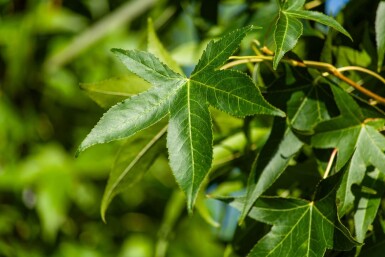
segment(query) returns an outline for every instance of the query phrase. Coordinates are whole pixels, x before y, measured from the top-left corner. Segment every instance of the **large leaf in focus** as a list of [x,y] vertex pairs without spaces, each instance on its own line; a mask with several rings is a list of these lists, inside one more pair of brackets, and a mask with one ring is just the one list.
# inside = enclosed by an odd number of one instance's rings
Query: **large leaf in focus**
[[[341,223],[338,218],[335,202],[336,185],[338,181],[335,176],[328,179],[327,185],[318,193],[318,197],[313,201],[307,201],[302,199],[286,198],[262,197],[258,199],[248,216],[258,221],[272,225],[271,231],[260,240],[253,248],[248,256],[251,257],[261,257],[268,256],[272,257],[293,256],[323,257],[326,249],[345,250],[349,250],[357,245],[348,231]],[[230,204],[238,209],[243,209],[243,203],[237,202]]]
[[274,32],[275,48],[275,53],[273,61],[273,65],[274,69],[276,69],[280,60],[281,60],[285,53],[293,49],[297,43],[299,38],[303,33],[303,25],[299,19],[305,19],[315,21],[333,28],[342,33],[351,39],[352,39],[349,33],[335,20],[331,17],[319,12],[305,10],[301,10],[305,2],[306,1],[280,1],[280,9]]
[[300,150],[303,144],[294,134],[291,129],[285,126],[285,121],[276,119],[273,126],[270,136],[264,147],[262,149],[256,161],[256,164],[251,172],[248,184],[246,198],[243,210],[239,221],[242,222],[252,207],[254,203],[280,176],[288,165],[293,156]]
[[352,191],[352,184],[360,184],[365,175],[366,167],[371,166],[378,168],[381,173],[385,174],[385,153],[385,137],[376,130],[377,123],[381,123],[382,119],[374,120],[366,120],[356,102],[346,92],[339,88],[333,87],[333,92],[341,115],[328,121],[319,124],[316,128],[316,133],[312,138],[311,142],[314,147],[325,148],[337,148],[338,154],[336,164],[336,169],[340,170],[343,166],[347,164],[347,169],[337,194],[340,202],[339,210],[339,214],[343,215],[352,208],[355,198]]
[[375,23],[376,39],[377,46],[378,60],[377,67],[378,65],[378,73],[379,71],[380,73],[383,62],[385,55],[385,2],[380,0],[377,10]]
[[111,171],[109,178],[103,197],[101,207],[101,215],[103,220],[105,221],[105,213],[110,203],[114,197],[136,183],[142,176],[152,165],[155,159],[162,151],[165,147],[166,141],[166,127],[162,127],[158,123],[145,131],[143,131],[128,139],[121,148],[117,156]]
[[90,98],[103,108],[108,108],[125,99],[149,89],[150,85],[149,83],[134,74],[130,74],[123,77],[113,78],[99,82],[93,83],[81,83],[80,86]]
[[178,183],[186,195],[189,211],[193,206],[198,192],[211,166],[212,160],[212,127],[210,114],[208,108],[209,104],[232,115],[241,117],[247,115],[262,114],[283,116],[285,114],[265,101],[258,89],[247,75],[236,71],[224,70],[218,70],[236,49],[247,33],[255,29],[253,26],[248,26],[228,34],[217,41],[211,41],[208,45],[190,78],[185,77],[173,71],[153,55],[148,53],[134,50],[127,51],[119,49],[113,50],[130,71],[141,77],[153,85],[149,90],[131,98],[109,109],[79,147],[78,153],[95,144],[107,142],[131,136],[157,122],[169,114],[167,141],[171,168]]

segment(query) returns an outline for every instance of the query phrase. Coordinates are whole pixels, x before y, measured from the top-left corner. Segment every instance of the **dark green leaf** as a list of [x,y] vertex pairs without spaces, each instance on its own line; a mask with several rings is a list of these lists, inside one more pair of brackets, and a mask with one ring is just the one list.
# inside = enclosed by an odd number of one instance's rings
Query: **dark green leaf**
[[285,127],[285,121],[276,121],[274,125],[270,136],[257,159],[255,167],[252,171],[248,182],[247,193],[245,202],[240,219],[241,221],[245,218],[255,202],[278,178],[283,172],[288,165],[293,156],[300,150],[303,144],[293,133],[290,128]]
[[[260,197],[252,208],[249,216],[254,219],[261,222],[273,225],[271,231],[260,240],[258,242],[247,256],[252,257],[275,256],[279,257],[284,256],[305,256],[322,257],[327,249],[344,250],[348,250],[357,245],[348,231],[340,222],[338,218],[335,202],[335,179],[331,178],[334,183],[330,183],[333,187],[322,188],[321,192],[319,192],[316,201],[308,201],[300,199],[288,198]],[[242,203],[234,202],[230,204],[240,210],[244,208]]]
[[[79,152],[97,143],[103,143],[131,136],[141,130],[150,126],[169,114],[169,122],[167,140],[171,168],[178,183],[187,196],[188,208],[192,209],[199,190],[211,166],[212,160],[212,127],[210,114],[208,108],[210,103],[219,108],[234,115],[243,116],[257,114],[263,114],[284,116],[284,113],[267,103],[256,86],[245,74],[228,71],[220,71],[219,69],[228,58],[236,49],[247,33],[254,30],[252,25],[233,32],[216,41],[210,42],[190,78],[183,77],[173,71],[151,54],[134,50],[126,51],[117,49],[113,50],[130,71],[136,74],[152,84],[152,88],[113,107],[107,112],[79,147]],[[239,81],[243,82],[241,90],[235,90],[238,86]]]

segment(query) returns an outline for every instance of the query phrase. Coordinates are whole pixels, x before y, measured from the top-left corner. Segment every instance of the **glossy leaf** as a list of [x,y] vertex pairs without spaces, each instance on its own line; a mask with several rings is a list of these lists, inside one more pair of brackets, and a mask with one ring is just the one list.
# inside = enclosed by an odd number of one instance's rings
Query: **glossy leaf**
[[212,160],[212,127],[210,114],[208,108],[209,104],[230,114],[241,117],[246,115],[261,114],[284,116],[284,113],[272,106],[264,100],[258,89],[247,75],[234,71],[224,71],[218,70],[236,49],[247,33],[255,29],[252,25],[230,33],[217,41],[211,41],[208,45],[190,78],[186,78],[172,70],[151,54],[134,50],[126,51],[118,49],[113,50],[130,71],[136,74],[152,84],[152,88],[113,107],[107,111],[99,122],[82,143],[78,150],[81,151],[94,144],[103,143],[131,136],[157,122],[165,116],[169,115],[167,142],[171,167],[177,182],[186,195],[189,210],[191,211],[199,190],[211,166]]
[[151,166],[157,156],[161,153],[165,146],[166,142],[166,127],[162,128],[158,124],[129,138],[121,148],[117,156],[111,171],[109,178],[103,197],[101,205],[101,215],[104,222],[105,220],[105,214],[108,207],[113,198],[118,194],[126,190],[131,186],[136,183]]
[[[341,223],[338,218],[335,202],[335,195],[336,187],[335,183],[330,183],[332,187],[328,186],[320,191],[315,201],[309,201],[301,199],[270,197],[262,197],[258,199],[252,208],[249,217],[261,222],[272,225],[271,231],[260,240],[253,248],[248,256],[253,257],[275,256],[279,257],[284,256],[305,256],[320,257],[324,256],[326,249],[344,250],[348,250],[357,245],[347,229]],[[238,209],[243,209],[243,203],[234,202],[230,204]],[[336,182],[334,176],[330,179]]]
[[375,22],[376,40],[377,45],[378,61],[377,65],[378,69],[378,73],[379,71],[380,73],[383,62],[385,55],[385,2],[381,1],[380,0],[377,10]]
[[301,148],[303,144],[293,133],[290,128],[285,128],[285,121],[276,121],[274,125],[270,136],[257,159],[255,166],[251,173],[248,183],[246,198],[240,219],[241,223],[247,215],[256,200],[275,182],[284,171],[292,158]]

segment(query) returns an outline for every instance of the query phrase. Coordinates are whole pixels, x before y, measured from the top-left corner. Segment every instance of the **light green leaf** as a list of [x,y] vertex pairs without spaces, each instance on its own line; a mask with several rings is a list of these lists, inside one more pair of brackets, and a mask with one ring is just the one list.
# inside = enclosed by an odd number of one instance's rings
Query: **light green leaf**
[[153,24],[152,19],[148,19],[148,43],[147,48],[148,52],[153,54],[162,62],[172,69],[174,71],[180,74],[184,74],[180,67],[171,56],[167,50],[164,47],[158,38],[155,31]]
[[109,178],[103,197],[101,207],[101,215],[104,222],[105,220],[105,214],[108,207],[113,198],[118,194],[122,192],[140,180],[142,176],[151,166],[156,157],[161,153],[161,149],[165,147],[166,131],[166,127],[162,128],[158,124],[129,138],[121,148],[117,156],[111,171]]
[[[337,182],[335,177],[330,177],[333,183],[329,182],[333,187],[327,186],[318,192],[318,196],[315,201],[308,201],[300,199],[288,198],[262,197],[258,199],[252,208],[249,217],[261,222],[272,225],[271,231],[261,239],[257,243],[248,255],[250,257],[263,257],[267,256],[271,257],[292,256],[322,257],[327,249],[344,250],[348,250],[357,245],[347,229],[341,223],[338,218],[335,204],[335,183]],[[230,204],[240,210],[244,208],[242,202],[236,201]]]
[[336,102],[341,114],[340,116],[321,123],[315,129],[316,133],[311,140],[312,146],[320,148],[337,148],[338,152],[336,164],[336,169],[340,170],[343,166],[347,165],[344,177],[337,194],[339,201],[339,214],[342,215],[353,208],[355,197],[352,191],[352,184],[360,184],[365,175],[366,167],[371,165],[379,169],[381,173],[385,174],[385,153],[385,137],[380,133],[366,121],[357,103],[350,97],[348,93],[337,87],[332,87]]
[[384,1],[380,1],[377,9],[375,22],[376,40],[377,45],[378,61],[377,65],[378,69],[378,73],[379,71],[380,73],[383,62],[385,54],[385,3]]
[[150,84],[134,74],[128,74],[130,75],[110,79],[95,83],[81,83],[80,88],[85,91],[88,96],[99,105],[104,108],[110,107],[123,100],[127,98],[140,93],[150,88]]
[[[254,26],[248,26],[228,34],[217,41],[211,41],[189,79],[173,71],[151,54],[134,50],[126,51],[117,49],[113,50],[130,71],[136,74],[152,84],[154,87],[145,92],[126,100],[122,103],[112,107],[103,117],[82,143],[78,151],[82,151],[88,147],[98,143],[103,143],[131,136],[137,132],[157,122],[168,114],[170,116],[168,129],[167,142],[171,167],[176,180],[186,195],[188,207],[191,212],[200,188],[208,173],[212,162],[212,129],[211,119],[208,107],[210,103],[234,115],[240,116],[262,114],[284,116],[283,112],[272,106],[264,100],[259,90],[246,75],[238,72],[220,71],[219,69],[228,58],[237,48],[239,44],[248,32],[255,30]],[[236,90],[240,81],[244,82],[240,90]]]
[[384,167],[385,159],[385,137],[371,126],[362,125],[359,134],[354,146],[355,150],[346,172],[343,180],[337,194],[340,203],[339,206],[339,213],[341,216],[352,209],[357,196],[352,193],[352,186],[355,184],[360,184],[364,178],[367,167],[372,166],[376,167],[385,176],[385,165]]
[[[272,131],[268,140],[262,149],[256,161],[256,165],[251,172],[248,184],[246,198],[240,219],[241,223],[247,215],[256,200],[276,181],[286,168],[292,158],[301,148],[303,144],[293,133],[290,128],[285,127],[285,121],[275,120]],[[259,174],[258,178],[255,174]]]
[[291,17],[295,18],[312,20],[325,25],[331,27],[350,38],[352,41],[352,39],[349,33],[333,18],[320,12],[303,10],[288,10],[284,12]]
[[281,60],[285,53],[289,51],[294,48],[303,32],[303,26],[301,22],[297,19],[285,14],[285,12],[281,11],[277,20],[275,29],[274,33],[275,49],[275,53],[273,61],[273,65],[274,69],[276,69],[280,60]]
[[304,0],[283,0],[285,1],[281,1],[281,8],[285,10],[297,10],[302,9],[306,1]]
[[357,151],[352,158],[344,170],[344,174],[339,188],[337,192],[338,206],[338,213],[340,217],[344,216],[347,212],[352,210],[354,206],[354,202],[356,198],[352,191],[352,185],[360,185],[365,176],[366,166],[359,152]]
[[[379,207],[381,202],[381,199],[384,193],[384,182],[385,174],[381,172],[377,169],[373,171],[368,173],[361,185],[361,192],[357,196],[359,199],[357,205],[357,209],[354,215],[354,221],[356,234],[356,238],[358,242],[363,243],[366,237],[366,234],[375,218]],[[364,187],[371,188],[372,193],[366,192],[362,189]]]

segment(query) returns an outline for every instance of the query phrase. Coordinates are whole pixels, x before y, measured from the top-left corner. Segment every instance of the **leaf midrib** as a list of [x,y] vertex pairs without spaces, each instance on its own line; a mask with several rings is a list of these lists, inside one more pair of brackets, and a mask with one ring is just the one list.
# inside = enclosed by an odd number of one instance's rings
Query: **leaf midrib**
[[[283,238],[269,253],[266,257],[270,256],[279,246],[283,244],[283,243],[292,232],[298,225],[302,220],[306,214],[307,214],[310,208],[308,205],[309,204],[302,206],[303,209],[304,208],[309,208],[309,209],[305,210],[303,214],[299,217],[297,221],[292,227],[289,231]],[[300,209],[301,207],[299,207],[297,208]]]
[[204,83],[197,80],[190,80],[193,82],[206,87],[212,89],[213,91],[217,91],[221,92],[230,96],[232,96],[239,100],[241,100],[248,103],[255,105],[256,105],[256,103],[240,97],[241,96],[239,96],[232,94],[231,93],[224,90],[222,90]]

